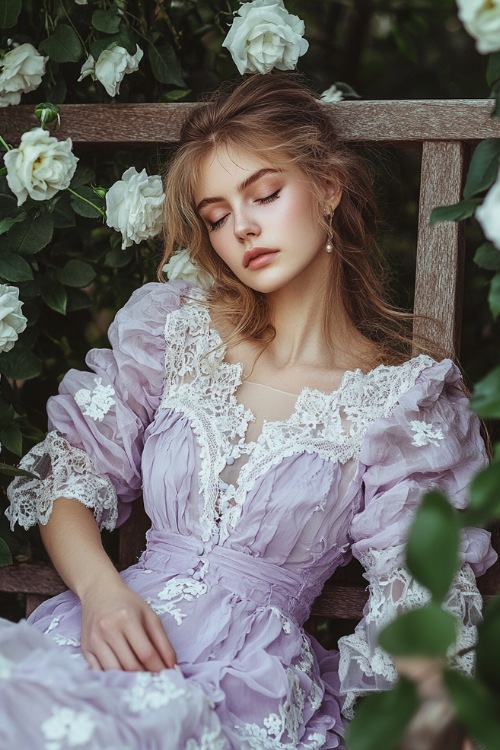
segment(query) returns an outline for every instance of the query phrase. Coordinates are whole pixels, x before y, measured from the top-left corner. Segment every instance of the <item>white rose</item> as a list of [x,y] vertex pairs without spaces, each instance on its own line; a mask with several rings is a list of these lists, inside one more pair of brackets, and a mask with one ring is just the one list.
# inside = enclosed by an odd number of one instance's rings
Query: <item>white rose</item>
[[75,3],[79,5],[86,5],[88,4],[88,0],[75,0]]
[[306,52],[309,46],[308,42],[302,38],[305,30],[304,23],[299,17],[289,14],[283,4],[283,0],[255,0],[244,3],[239,9],[226,38],[222,45],[228,49],[241,75],[250,72],[268,73],[274,68],[285,70],[294,69],[300,56]]
[[22,314],[21,309],[23,303],[19,299],[19,288],[3,284],[0,284],[0,352],[6,352],[11,350],[18,338],[18,334],[22,332],[26,329],[27,321],[26,317]]
[[7,181],[10,188],[17,198],[19,207],[25,202],[28,195],[34,200],[41,201],[52,198],[59,190],[67,189],[75,172],[78,160],[72,152],[72,142],[70,138],[60,142],[41,128],[36,128],[23,134],[19,147],[4,154],[4,163],[7,170]]
[[102,84],[109,95],[113,97],[119,93],[120,85],[125,75],[137,71],[139,67],[139,63],[143,56],[143,51],[137,44],[135,53],[133,56],[128,53],[126,49],[120,46],[114,46],[103,51],[99,56],[97,61],[90,55],[81,68],[81,74],[78,81],[82,81],[86,76],[91,75],[93,80],[97,80]]
[[129,246],[155,236],[160,232],[162,225],[162,213],[164,198],[162,180],[158,175],[148,176],[144,168],[139,174],[134,166],[124,172],[121,180],[113,184],[106,194],[106,221],[107,225],[122,233],[122,249]]
[[458,10],[458,15],[468,32],[476,41],[476,48],[481,54],[486,54],[500,50],[500,0],[457,0]]
[[35,47],[28,43],[24,43],[9,51],[0,61],[0,107],[19,104],[22,94],[35,90],[40,84],[45,71],[45,62],[46,58],[39,54]]
[[214,281],[210,275],[201,269],[190,260],[189,253],[186,249],[181,249],[172,255],[168,261],[163,267],[162,270],[167,276],[169,280],[180,279],[192,284],[192,285],[202,289],[208,289],[213,285]]
[[337,88],[335,84],[333,84],[321,94],[321,100],[328,103],[332,103],[342,101],[344,98],[343,94],[341,90]]
[[482,204],[477,209],[475,215],[481,226],[485,235],[495,246],[500,251],[500,169],[497,178],[495,182],[487,194]]

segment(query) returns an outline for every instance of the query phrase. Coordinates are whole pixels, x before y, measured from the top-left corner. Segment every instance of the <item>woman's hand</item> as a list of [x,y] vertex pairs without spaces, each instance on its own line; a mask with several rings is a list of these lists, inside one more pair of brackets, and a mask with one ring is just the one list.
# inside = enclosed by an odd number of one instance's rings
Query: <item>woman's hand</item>
[[118,669],[129,671],[148,671],[157,672],[166,668],[173,668],[176,664],[176,655],[166,635],[159,618],[140,596],[131,590],[122,582],[113,581],[110,585],[100,585],[88,591],[82,599],[82,627],[81,646],[84,657],[92,668],[101,670]]

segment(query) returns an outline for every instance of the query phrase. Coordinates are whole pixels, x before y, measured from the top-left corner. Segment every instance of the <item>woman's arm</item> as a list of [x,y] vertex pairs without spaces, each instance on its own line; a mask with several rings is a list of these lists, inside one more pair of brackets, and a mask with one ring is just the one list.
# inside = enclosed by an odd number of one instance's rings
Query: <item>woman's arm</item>
[[91,667],[98,669],[121,669],[129,671],[147,670],[155,672],[176,666],[176,657],[158,617],[142,598],[126,586],[103,548],[99,530],[92,511],[79,502],[61,497],[56,500],[48,523],[39,527],[44,545],[62,579],[81,600],[82,608],[82,628],[81,645],[83,654]]

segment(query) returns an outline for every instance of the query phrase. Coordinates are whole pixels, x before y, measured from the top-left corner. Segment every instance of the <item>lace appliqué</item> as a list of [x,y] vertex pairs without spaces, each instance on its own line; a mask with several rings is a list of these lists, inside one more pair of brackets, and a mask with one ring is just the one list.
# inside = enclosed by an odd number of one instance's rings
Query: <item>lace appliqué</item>
[[144,711],[158,709],[168,705],[171,701],[181,697],[187,693],[184,689],[175,685],[169,674],[162,672],[155,674],[145,672],[136,675],[134,686],[127,691],[124,696],[124,700],[129,709],[134,713],[140,713]]
[[97,724],[88,712],[78,712],[66,707],[58,707],[53,709],[52,716],[44,721],[41,726],[42,733],[45,740],[45,750],[64,750],[75,747],[82,747],[88,744],[92,737]]
[[102,377],[94,378],[96,385],[92,390],[82,388],[75,393],[74,397],[75,401],[82,409],[83,414],[97,421],[101,422],[105,416],[116,402],[112,397],[115,393],[114,388],[110,385],[102,385]]
[[88,456],[81,450],[72,446],[55,431],[51,431],[44,440],[29,451],[20,462],[19,467],[34,474],[38,478],[16,477],[9,487],[7,492],[11,505],[5,512],[13,529],[16,522],[26,529],[38,523],[46,524],[51,514],[54,500],[61,496],[78,500],[88,507],[93,509],[96,520],[101,528],[112,530],[116,526],[117,514],[117,496],[114,487],[106,477],[97,474]]
[[[394,569],[384,577],[370,576],[370,568],[385,567],[382,558],[392,556],[392,551],[372,551],[361,561],[366,569],[370,584],[369,610],[365,617],[357,626],[354,634],[339,639],[339,674],[341,690],[345,697],[342,713],[347,719],[352,719],[357,698],[374,690],[387,689],[397,680],[397,674],[391,657],[377,645],[378,631],[402,612],[419,608],[429,602],[430,595],[427,589],[416,582],[404,568]],[[474,669],[474,653],[458,656],[459,652],[475,644],[477,635],[476,627],[481,618],[482,599],[477,587],[475,576],[470,566],[465,563],[458,572],[450,593],[444,605],[445,609],[456,616],[459,624],[457,640],[448,653],[449,662],[465,674],[472,674]]]
[[156,614],[160,616],[167,613],[173,617],[178,626],[187,615],[177,606],[182,600],[190,601],[206,593],[207,587],[204,582],[190,578],[176,577],[168,581],[165,586],[156,597],[166,603],[160,604],[155,600],[149,598],[146,601]]
[[185,746],[185,750],[227,750],[228,746],[226,740],[221,736],[220,729],[212,730],[204,729],[201,737],[199,741],[192,738],[188,739]]
[[410,423],[411,432],[415,433],[411,444],[418,447],[422,447],[431,444],[438,446],[444,438],[443,432],[440,428],[436,428],[431,424],[429,424],[422,420],[413,420]]
[[270,607],[270,611],[279,619],[282,627],[283,632],[286,634],[290,634],[292,629],[292,623],[278,608],[273,606],[274,607]]
[[[303,452],[317,454],[327,461],[345,463],[359,453],[366,430],[377,419],[390,414],[400,396],[413,385],[418,374],[434,362],[429,356],[421,355],[399,366],[380,366],[365,375],[359,370],[346,372],[340,387],[330,394],[306,388],[298,396],[293,414],[286,420],[265,422],[259,438],[252,442],[244,441],[248,426],[255,416],[235,398],[242,378],[242,366],[224,361],[225,348],[219,334],[213,326],[201,292],[198,300],[186,303],[167,317],[165,328],[166,346],[165,362],[167,386],[160,408],[171,408],[187,416],[200,444],[200,493],[203,499],[200,521],[203,542],[216,537],[223,544],[240,517],[244,500],[255,481],[287,457]],[[236,460],[242,456],[249,457],[240,470],[237,486],[220,483],[220,476],[229,459]]]

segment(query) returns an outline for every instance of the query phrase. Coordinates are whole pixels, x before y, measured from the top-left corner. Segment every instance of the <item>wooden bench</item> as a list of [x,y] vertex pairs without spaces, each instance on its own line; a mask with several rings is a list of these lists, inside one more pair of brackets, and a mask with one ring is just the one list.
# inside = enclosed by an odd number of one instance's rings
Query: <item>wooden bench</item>
[[[452,204],[460,199],[470,148],[479,140],[500,136],[500,121],[490,118],[491,102],[480,100],[448,100],[444,101],[357,101],[331,105],[341,137],[346,141],[363,144],[389,144],[396,147],[411,144],[421,147],[422,154],[416,267],[415,312],[435,320],[436,324],[424,317],[418,320],[415,331],[434,341],[451,357],[459,351],[465,242],[463,225],[452,223],[429,226],[430,212],[434,206]],[[61,107],[61,128],[57,137],[71,137],[76,148],[90,145],[116,147],[163,147],[178,141],[180,125],[192,104],[113,104],[109,105],[65,105]],[[337,573],[316,602],[313,615],[343,621],[359,620],[367,596],[360,566],[352,563]],[[26,614],[30,613],[42,600],[66,589],[53,568],[46,564],[25,563],[0,569],[0,592],[22,592],[26,594]],[[147,518],[138,504],[130,519],[119,531],[118,567],[123,568],[135,562],[143,547]],[[0,118],[0,127],[4,118],[8,141],[16,143],[23,131],[36,125],[32,107],[22,105],[4,110]],[[485,600],[500,592],[500,567],[498,563],[478,581]],[[495,548],[500,550],[500,528],[497,524],[493,531]]]

